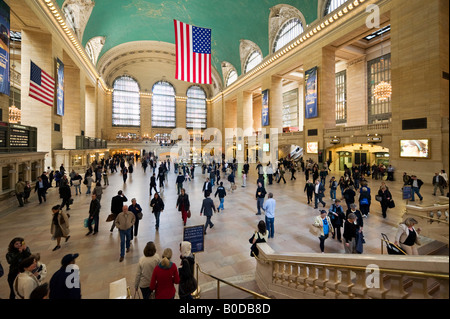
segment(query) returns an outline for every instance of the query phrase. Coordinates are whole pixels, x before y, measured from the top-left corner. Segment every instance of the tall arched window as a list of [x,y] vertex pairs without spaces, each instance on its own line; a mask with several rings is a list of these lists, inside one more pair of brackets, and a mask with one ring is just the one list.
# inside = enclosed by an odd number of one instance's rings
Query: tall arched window
[[337,9],[339,7],[347,1],[348,0],[327,0],[324,8],[324,16],[325,16]]
[[176,109],[175,90],[173,86],[169,83],[164,81],[158,81],[153,87],[152,91],[153,95],[152,100],[152,127],[169,128],[176,128]]
[[262,55],[257,51],[253,51],[248,57],[246,62],[245,65],[244,72],[246,73],[248,72],[258,65],[262,60]]
[[193,86],[188,89],[187,94],[188,100],[187,98],[186,117],[186,128],[190,129],[195,128],[207,129],[207,120],[206,97],[206,93],[201,87],[197,86]]
[[301,22],[299,18],[295,18],[288,20],[280,29],[275,39],[274,44],[273,52],[277,51],[293,40],[297,37],[302,33],[303,33],[303,27]]
[[115,79],[113,86],[112,117],[112,122],[113,126],[127,126],[140,127],[140,92],[139,85],[136,80],[128,76],[123,76]]
[[237,72],[234,70],[232,70],[228,73],[226,81],[226,86],[228,86],[235,82],[237,80],[238,76]]

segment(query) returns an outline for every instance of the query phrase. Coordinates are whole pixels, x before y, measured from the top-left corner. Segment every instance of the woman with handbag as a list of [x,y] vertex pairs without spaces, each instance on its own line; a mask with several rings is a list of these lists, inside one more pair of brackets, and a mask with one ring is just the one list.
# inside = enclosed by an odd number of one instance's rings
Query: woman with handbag
[[189,198],[188,194],[185,193],[185,189],[183,188],[182,188],[179,195],[177,200],[176,207],[181,213],[182,216],[181,216],[185,226],[187,221],[188,216],[188,212],[190,209],[190,205]]
[[391,193],[390,192],[385,185],[382,185],[378,192],[378,196],[377,200],[379,199],[381,206],[382,210],[382,214],[383,218],[386,218],[386,213],[388,208],[393,205],[392,204],[391,201],[393,202]]
[[254,232],[253,236],[249,239],[250,244],[252,244],[251,248],[250,257],[254,257],[259,255],[259,251],[256,245],[259,243],[267,242],[269,233],[267,229],[266,228],[266,224],[262,219],[258,224],[258,229]]
[[70,234],[69,227],[69,220],[67,214],[61,210],[61,205],[57,205],[52,208],[53,217],[52,215],[51,230],[52,238],[55,238],[57,240],[57,244],[52,251],[55,251],[60,248],[61,248],[60,243],[63,236],[66,242],[68,241],[70,237],[69,232]]
[[419,255],[417,245],[421,245],[419,238],[419,234],[421,230],[420,228],[415,229],[414,225],[419,223],[413,218],[406,218],[404,222],[400,224],[396,235],[394,244],[398,246],[400,243],[400,247],[409,255]]
[[132,204],[128,207],[128,211],[131,211],[135,216],[135,222],[131,229],[131,239],[133,239],[133,237],[137,237],[138,234],[139,222],[142,218],[143,217],[142,210],[141,206],[138,204],[135,198],[134,197],[131,201]]
[[319,244],[321,252],[324,253],[324,243],[327,238],[328,238],[330,233],[334,235],[334,229],[332,225],[331,221],[326,210],[321,210],[319,216],[317,216],[314,222],[314,226],[319,228],[318,234],[319,236],[320,244]]

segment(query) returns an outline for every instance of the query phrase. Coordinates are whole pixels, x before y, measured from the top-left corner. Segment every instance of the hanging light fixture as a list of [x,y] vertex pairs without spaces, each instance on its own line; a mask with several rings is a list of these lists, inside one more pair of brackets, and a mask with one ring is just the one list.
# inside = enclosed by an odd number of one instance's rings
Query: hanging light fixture
[[[390,83],[385,81],[382,81],[377,84],[373,90],[373,93],[376,98],[380,101],[387,101],[392,95],[392,87]],[[384,60],[383,55],[383,33],[381,36],[381,61],[383,61]]]
[[[16,124],[21,122],[21,109],[17,108],[14,104],[15,98],[15,90],[12,90],[12,104],[9,108],[9,123],[14,123]],[[14,60],[14,48],[13,46],[13,51],[12,59],[13,65],[12,63],[11,67],[14,71],[16,66]],[[15,71],[12,77],[13,88],[14,87],[15,77]]]

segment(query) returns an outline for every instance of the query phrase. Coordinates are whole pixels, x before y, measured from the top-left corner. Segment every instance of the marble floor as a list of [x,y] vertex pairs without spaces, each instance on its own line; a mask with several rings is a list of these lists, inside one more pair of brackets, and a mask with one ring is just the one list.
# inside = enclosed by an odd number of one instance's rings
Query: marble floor
[[[179,213],[175,208],[177,196],[173,168],[169,173],[169,181],[162,195],[166,208],[162,214],[159,231],[155,231],[155,220],[149,206],[149,182],[151,174],[148,169],[146,174],[138,164],[124,185],[121,175],[117,173],[109,175],[110,186],[105,187],[101,203],[100,231],[96,236],[85,236],[87,230],[82,223],[87,216],[91,197],[85,194],[73,196],[74,202],[70,211],[70,221],[71,239],[66,243],[62,240],[62,248],[53,253],[55,242],[51,240],[50,228],[51,220],[51,206],[61,203],[56,187],[49,190],[47,202],[39,205],[36,194],[32,193],[30,203],[23,208],[14,207],[0,211],[0,260],[7,273],[8,267],[5,256],[9,242],[16,236],[24,237],[32,253],[41,253],[41,261],[47,265],[48,275],[45,281],[49,281],[53,273],[59,269],[61,258],[68,253],[80,253],[77,263],[80,268],[82,296],[86,299],[107,299],[109,295],[109,283],[125,277],[129,286],[134,287],[134,279],[138,261],[147,242],[155,241],[159,255],[167,246],[174,251],[173,262],[179,264],[179,245],[182,240],[183,224]],[[246,188],[241,187],[241,177],[237,177],[237,190],[225,197],[225,210],[213,216],[214,229],[209,229],[205,239],[205,251],[195,256],[203,271],[235,283],[251,281],[254,277],[255,260],[249,256],[250,246],[248,241],[262,216],[256,216],[256,201],[254,197],[256,189],[256,170],[252,165]],[[273,193],[277,203],[275,223],[275,237],[268,242],[275,251],[304,253],[319,252],[318,239],[309,233],[308,226],[318,213],[311,205],[307,205],[306,195],[303,191],[305,183],[304,173],[298,172],[294,181],[290,181],[290,175],[286,174],[287,183],[268,185],[267,190]],[[118,231],[110,232],[111,224],[105,222],[109,212],[111,198],[117,194],[118,190],[122,190],[129,200],[127,204],[135,197],[144,210],[144,216],[140,223],[139,234],[132,242],[131,251],[127,253],[123,262],[119,263],[120,241]],[[397,208],[389,210],[387,219],[382,218],[379,203],[373,200],[370,217],[365,220],[364,232],[366,241],[364,254],[379,254],[381,250],[380,233],[385,233],[393,239],[406,202],[401,200],[401,182],[395,181],[387,182],[396,200]],[[194,179],[184,185],[190,197],[192,216],[188,221],[188,226],[205,224],[205,217],[199,214],[203,197],[202,188],[206,175],[202,175],[201,169],[197,167]],[[325,252],[334,253],[344,253],[343,245],[336,240],[327,239]],[[201,274],[198,281],[204,292],[215,289],[216,282]],[[436,202],[436,197],[432,196],[432,185],[425,184],[422,189],[425,204]],[[6,274],[0,280],[0,298],[8,298],[9,290]],[[373,190],[378,189],[381,181],[369,179],[369,185]],[[325,200],[328,208],[332,202],[328,195]],[[229,184],[223,176],[224,185],[229,189]],[[329,175],[338,177],[340,173],[336,172]],[[86,187],[82,184],[82,190],[86,191]],[[217,197],[214,202],[218,205]]]

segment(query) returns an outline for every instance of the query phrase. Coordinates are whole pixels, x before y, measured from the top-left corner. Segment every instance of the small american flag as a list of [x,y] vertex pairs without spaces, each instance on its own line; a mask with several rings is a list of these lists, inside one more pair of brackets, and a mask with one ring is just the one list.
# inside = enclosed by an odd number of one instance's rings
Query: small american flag
[[211,29],[203,28],[194,26],[175,20],[174,19],[176,50],[176,79],[183,81],[201,84],[212,84],[211,71]]
[[47,105],[52,107],[54,104],[55,80],[31,61],[30,83],[29,96]]

